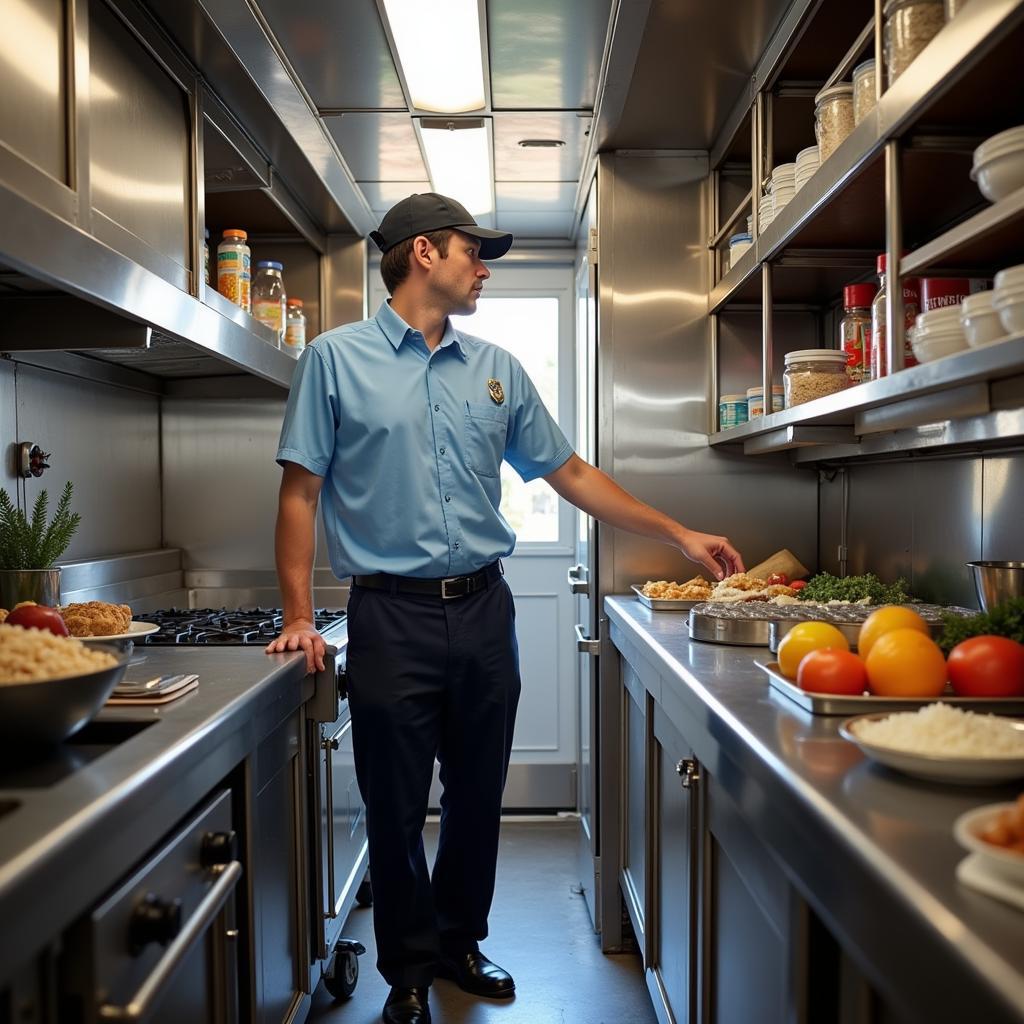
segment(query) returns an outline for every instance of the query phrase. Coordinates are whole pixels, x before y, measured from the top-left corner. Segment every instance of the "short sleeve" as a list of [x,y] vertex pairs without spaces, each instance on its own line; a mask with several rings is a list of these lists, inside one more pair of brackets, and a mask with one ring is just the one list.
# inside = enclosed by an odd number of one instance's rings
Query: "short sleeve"
[[319,476],[325,476],[333,456],[336,434],[339,424],[339,397],[335,376],[315,347],[309,347],[302,356],[294,374],[285,412],[276,459],[279,464],[293,462]]
[[544,405],[532,381],[517,360],[512,367],[512,387],[509,430],[504,457],[525,482],[547,475],[565,463],[573,453],[572,447],[559,427]]

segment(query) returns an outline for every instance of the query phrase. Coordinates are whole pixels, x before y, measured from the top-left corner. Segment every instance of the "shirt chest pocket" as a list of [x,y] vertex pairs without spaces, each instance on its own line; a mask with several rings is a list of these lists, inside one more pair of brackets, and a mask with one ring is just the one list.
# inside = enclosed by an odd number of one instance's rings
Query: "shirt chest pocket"
[[508,420],[508,409],[499,406],[478,404],[467,402],[464,427],[466,463],[478,476],[498,477],[505,449]]

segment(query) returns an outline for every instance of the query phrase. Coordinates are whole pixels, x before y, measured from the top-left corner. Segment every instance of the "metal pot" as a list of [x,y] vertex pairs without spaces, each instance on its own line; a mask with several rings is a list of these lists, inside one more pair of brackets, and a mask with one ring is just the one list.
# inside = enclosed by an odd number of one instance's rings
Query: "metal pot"
[[1010,598],[1024,596],[1024,561],[974,561],[967,563],[972,575],[978,600],[983,610],[988,611]]
[[9,610],[20,602],[31,601],[38,604],[56,607],[60,602],[60,586],[61,568],[38,570],[0,570],[0,606]]

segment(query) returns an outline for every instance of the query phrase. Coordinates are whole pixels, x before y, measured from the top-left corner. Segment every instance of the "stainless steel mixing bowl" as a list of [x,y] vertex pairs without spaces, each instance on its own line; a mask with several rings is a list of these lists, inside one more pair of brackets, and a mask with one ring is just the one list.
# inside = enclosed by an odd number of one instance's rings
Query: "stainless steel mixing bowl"
[[983,610],[987,611],[1011,598],[1024,596],[1024,561],[975,561],[966,563],[971,572],[977,596]]

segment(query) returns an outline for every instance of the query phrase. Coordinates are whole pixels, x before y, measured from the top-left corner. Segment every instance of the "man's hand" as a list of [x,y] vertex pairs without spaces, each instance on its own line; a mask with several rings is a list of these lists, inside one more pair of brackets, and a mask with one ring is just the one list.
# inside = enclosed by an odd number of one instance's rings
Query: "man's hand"
[[701,533],[686,529],[677,546],[688,559],[706,568],[715,580],[720,580],[731,574],[745,571],[742,558],[725,537]]
[[279,637],[270,643],[265,649],[268,654],[301,650],[305,653],[308,673],[325,669],[324,657],[326,652],[326,645],[312,623],[307,620],[297,620],[284,626]]

